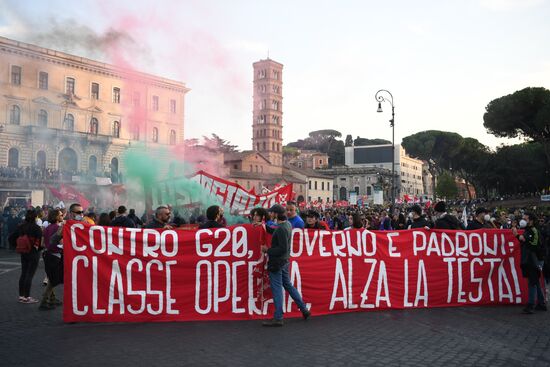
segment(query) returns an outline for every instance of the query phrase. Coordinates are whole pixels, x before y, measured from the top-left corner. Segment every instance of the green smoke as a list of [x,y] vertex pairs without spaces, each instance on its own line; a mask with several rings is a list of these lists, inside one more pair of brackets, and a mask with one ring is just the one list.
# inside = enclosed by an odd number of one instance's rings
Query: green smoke
[[[153,208],[161,204],[170,205],[182,215],[184,205],[192,203],[200,203],[200,210],[203,215],[207,207],[213,205],[221,205],[216,196],[211,195],[204,190],[199,183],[188,178],[196,172],[195,168],[190,164],[176,157],[166,148],[150,148],[142,144],[137,144],[126,150],[122,157],[126,173],[127,202],[135,207],[145,207],[147,189],[151,192]],[[225,216],[228,224],[235,224],[247,222],[243,217],[230,215],[229,207],[225,207]]]

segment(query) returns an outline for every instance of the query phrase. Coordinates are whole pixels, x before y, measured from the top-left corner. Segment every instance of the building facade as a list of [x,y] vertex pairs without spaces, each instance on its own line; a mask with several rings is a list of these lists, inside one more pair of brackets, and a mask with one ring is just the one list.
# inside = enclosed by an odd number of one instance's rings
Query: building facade
[[316,151],[310,150],[298,150],[298,155],[294,156],[284,156],[285,164],[299,168],[314,169],[328,168],[328,154]]
[[189,90],[183,83],[147,74],[125,70],[100,62],[37,46],[0,37],[0,137],[0,166],[12,169],[26,169],[35,172],[53,171],[68,177],[108,176],[114,182],[120,181],[124,168],[121,156],[126,149],[137,142],[150,147],[175,145],[183,142],[185,95]]
[[[417,159],[411,158],[401,145],[396,145],[393,154],[395,154],[395,164],[394,168],[396,176],[396,195],[401,198],[405,195],[418,197],[424,195],[423,172],[423,162]],[[373,167],[382,168],[391,172],[392,166],[392,145],[386,145],[360,146],[351,146],[345,147],[345,162],[347,167]]]

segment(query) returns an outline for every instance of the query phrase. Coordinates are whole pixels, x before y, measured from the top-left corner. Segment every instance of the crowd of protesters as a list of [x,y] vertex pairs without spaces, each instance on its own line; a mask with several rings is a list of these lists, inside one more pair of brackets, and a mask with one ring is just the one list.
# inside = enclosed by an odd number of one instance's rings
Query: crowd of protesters
[[[532,313],[536,310],[546,310],[543,291],[538,280],[542,271],[546,280],[550,283],[550,216],[546,213],[538,213],[520,208],[484,208],[488,202],[477,200],[467,203],[463,201],[439,202],[432,206],[415,204],[396,205],[391,208],[381,206],[314,209],[302,209],[294,202],[287,202],[283,213],[255,207],[247,216],[241,217],[242,221],[264,225],[267,231],[274,231],[281,222],[282,216],[291,228],[299,228],[332,230],[363,229],[384,231],[404,230],[417,228],[462,230],[491,229],[511,229],[522,244],[522,270],[529,283],[529,303],[523,312]],[[62,222],[67,219],[105,226],[140,228],[174,229],[179,228],[218,228],[228,226],[223,207],[213,205],[203,213],[197,209],[180,212],[169,206],[160,206],[153,212],[144,213],[140,218],[134,210],[121,205],[115,210],[97,210],[89,207],[85,212],[79,204],[73,204],[69,208],[44,206],[35,208],[7,207],[0,219],[2,247],[20,250],[22,236],[29,240],[30,251],[21,254],[22,271],[19,283],[19,303],[40,303],[39,308],[43,310],[53,309],[62,303],[55,297],[54,287],[63,282],[62,237]],[[38,267],[40,255],[44,260],[47,277],[44,281],[45,291],[40,301],[30,296],[32,280]],[[279,322],[271,322],[272,326],[278,326]],[[517,233],[522,228],[522,234]],[[304,309],[305,315],[309,312]]]
[[122,174],[117,173],[90,171],[85,172],[83,171],[63,171],[37,167],[12,167],[0,166],[0,178],[30,180],[62,181],[71,181],[74,176],[78,176],[86,180],[90,180],[96,177],[107,177],[111,178],[112,182],[122,182]]

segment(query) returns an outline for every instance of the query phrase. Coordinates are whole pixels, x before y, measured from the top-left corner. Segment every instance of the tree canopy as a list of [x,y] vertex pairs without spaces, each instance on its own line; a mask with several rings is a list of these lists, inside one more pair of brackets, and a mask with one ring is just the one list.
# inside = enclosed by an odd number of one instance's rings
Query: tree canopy
[[484,121],[484,126],[488,132],[498,137],[523,137],[542,144],[544,148],[547,162],[550,164],[550,90],[541,87],[537,88],[529,87],[491,101],[486,107],[486,111],[483,117]]
[[237,145],[233,145],[228,141],[220,137],[216,134],[212,132],[211,137],[203,136],[205,146],[211,149],[215,149],[221,152],[226,153],[230,153],[237,152]]

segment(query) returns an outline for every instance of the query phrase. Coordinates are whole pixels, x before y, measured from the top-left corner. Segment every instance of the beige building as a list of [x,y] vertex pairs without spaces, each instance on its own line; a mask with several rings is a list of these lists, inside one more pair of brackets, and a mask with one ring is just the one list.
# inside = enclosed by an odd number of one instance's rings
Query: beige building
[[182,83],[143,73],[127,71],[108,64],[29,44],[0,37],[0,166],[16,168],[29,167],[34,170],[57,170],[75,176],[84,173],[102,176],[109,175],[113,181],[118,181],[124,169],[121,156],[125,149],[137,142],[145,143],[147,147],[174,145],[183,142],[184,130],[184,98],[189,89]]
[[298,155],[294,156],[285,157],[285,164],[287,164],[298,168],[315,169],[322,169],[328,167],[328,160],[329,158],[327,154],[312,150],[298,150]]
[[[420,196],[424,195],[423,174],[423,161],[412,158],[407,154],[404,148],[400,145],[396,145],[393,153],[395,156],[395,164],[394,168],[396,176],[396,197],[401,199],[405,195],[414,196],[412,195]],[[392,167],[392,145],[386,145],[360,146],[351,146],[345,147],[345,162],[347,167],[376,167],[385,169],[391,171]]]

